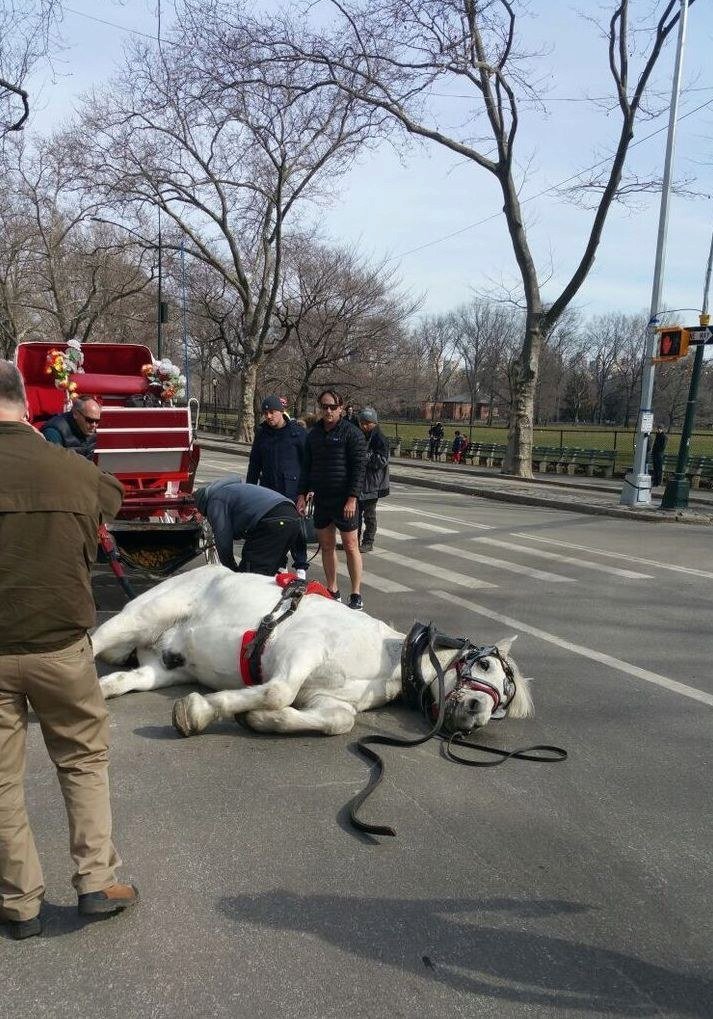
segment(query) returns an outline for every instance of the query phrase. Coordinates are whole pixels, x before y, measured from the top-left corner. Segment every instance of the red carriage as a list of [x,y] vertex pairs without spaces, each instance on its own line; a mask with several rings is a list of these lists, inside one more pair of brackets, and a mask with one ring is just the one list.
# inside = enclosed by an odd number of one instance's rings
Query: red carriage
[[[125,487],[125,498],[118,516],[109,528],[123,563],[156,576],[166,576],[202,552],[205,546],[202,520],[195,508],[192,492],[201,449],[195,444],[198,404],[194,399],[185,406],[173,406],[161,403],[161,391],[147,373],[154,360],[148,347],[137,344],[94,343],[82,346],[83,371],[67,374],[65,381],[73,394],[92,396],[103,406],[94,459],[100,468],[115,475]],[[17,347],[16,362],[25,382],[31,423],[39,429],[52,416],[64,411],[69,389],[56,387],[54,374],[48,371],[48,358],[53,350],[63,351],[67,346],[40,342],[24,342]]]

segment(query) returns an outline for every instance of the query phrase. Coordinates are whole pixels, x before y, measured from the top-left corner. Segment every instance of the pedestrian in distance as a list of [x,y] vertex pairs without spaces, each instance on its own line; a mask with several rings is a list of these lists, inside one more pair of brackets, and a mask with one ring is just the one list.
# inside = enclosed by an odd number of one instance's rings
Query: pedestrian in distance
[[362,553],[372,551],[377,530],[377,503],[379,499],[388,496],[390,483],[389,474],[389,444],[378,425],[378,416],[375,408],[366,406],[358,412],[358,423],[365,436],[367,451],[364,480],[359,498],[360,521],[359,525],[360,541],[360,549]]
[[75,870],[72,882],[78,896],[80,916],[106,916],[136,903],[139,894],[133,885],[117,883],[116,872],[121,863],[113,844],[108,775],[109,716],[97,677],[88,631],[97,621],[90,580],[90,565],[96,559],[98,526],[118,513],[124,493],[121,484],[83,457],[46,440],[27,423],[27,403],[22,379],[15,365],[0,360],[0,472],[4,480],[0,495],[0,920],[18,941],[42,933],[41,907],[46,887],[25,807],[23,785],[29,706],[39,719],[45,745],[56,770],[68,818],[70,851]]
[[[284,411],[282,399],[277,396],[271,395],[262,400],[261,409],[264,419],[257,431],[251,450],[246,480],[248,484],[263,486],[281,494],[294,503],[297,499],[299,483],[304,461],[304,452],[307,439],[306,429],[299,421],[288,419]],[[299,578],[305,579],[308,567],[305,535],[301,527],[291,550],[293,566]]]
[[[209,521],[220,563],[235,572],[247,572],[273,576],[286,564],[288,550],[293,546],[302,525],[300,516],[291,500],[267,487],[244,483],[237,477],[228,477],[214,482],[195,491],[194,498],[197,509]],[[240,563],[235,562],[234,541],[244,539]]]
[[345,553],[351,585],[349,607],[362,610],[361,582],[362,564],[358,541],[359,516],[357,498],[362,489],[366,459],[366,443],[362,432],[343,417],[343,401],[341,396],[328,388],[318,395],[321,419],[307,434],[305,461],[296,508],[302,515],[306,512],[308,494],[314,495],[314,523],[321,552],[326,585],[335,600],[342,600],[337,585],[337,566],[336,533],[338,529]]
[[663,463],[664,453],[667,442],[667,436],[662,426],[658,425],[651,450],[652,466],[652,476],[651,474],[652,487],[657,487],[662,484],[663,476]]
[[437,458],[444,435],[444,429],[441,421],[435,421],[428,430],[429,444],[428,458],[433,461]]
[[343,416],[345,419],[353,424],[358,425],[358,420],[356,415],[352,404],[348,403],[344,410]]
[[453,463],[461,463],[463,455],[467,447],[468,443],[464,436],[460,432],[459,430],[456,430],[451,449]]
[[101,406],[92,396],[81,396],[74,400],[71,410],[51,417],[41,428],[42,435],[50,442],[71,449],[90,460],[93,458],[97,440],[97,431],[101,415]]

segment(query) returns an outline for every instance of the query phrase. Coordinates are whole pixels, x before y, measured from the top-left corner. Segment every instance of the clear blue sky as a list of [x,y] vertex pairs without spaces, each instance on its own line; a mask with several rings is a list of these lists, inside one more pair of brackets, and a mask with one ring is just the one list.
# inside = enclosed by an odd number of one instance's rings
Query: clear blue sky
[[[334,240],[356,244],[366,256],[394,258],[406,287],[425,296],[425,311],[444,311],[501,282],[516,282],[516,272],[495,183],[488,174],[432,145],[415,145],[398,156],[387,146],[362,158],[342,183],[335,203],[318,214],[323,231]],[[613,146],[619,126],[616,110],[608,115],[580,100],[587,95],[610,95],[605,41],[575,11],[600,14],[608,5],[597,0],[557,1],[531,5],[546,10],[528,22],[528,38],[547,47],[541,66],[548,82],[547,112],[523,106],[518,148],[521,164],[530,164],[522,198],[536,194],[602,158]],[[697,0],[690,12],[684,78],[689,89],[682,98],[677,143],[676,176],[693,180],[692,189],[705,196],[694,200],[673,197],[663,302],[670,308],[699,308],[713,220],[713,76],[709,70],[713,41],[713,10],[707,0]],[[132,30],[156,36],[156,0],[71,0],[63,22],[66,46],[56,63],[56,82],[44,81],[40,108],[27,133],[49,130],[70,115],[80,93],[106,79]],[[616,208],[609,218],[595,267],[576,304],[587,314],[611,311],[639,312],[649,308],[658,216],[659,196],[640,198],[634,211]],[[525,202],[526,218],[541,276],[553,276],[544,291],[547,298],[556,296],[581,254],[592,214],[549,196]],[[645,176],[662,172],[665,147],[667,116],[639,125],[635,141],[659,130],[632,150],[631,166]],[[669,102],[675,38],[656,72],[655,86],[663,105]],[[462,117],[468,104],[461,98],[439,99],[444,124]],[[412,251],[473,224],[472,228],[417,251]],[[163,0],[165,22],[169,17],[169,3]]]

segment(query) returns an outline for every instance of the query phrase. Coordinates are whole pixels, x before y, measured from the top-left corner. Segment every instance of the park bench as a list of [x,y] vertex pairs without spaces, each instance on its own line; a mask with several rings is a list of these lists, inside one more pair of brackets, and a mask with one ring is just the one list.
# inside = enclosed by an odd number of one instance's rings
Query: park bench
[[501,466],[507,449],[506,444],[488,443],[470,443],[465,452],[464,459],[468,459],[473,465],[480,465],[488,467]]
[[401,454],[401,436],[394,436],[384,435],[385,438],[389,445],[390,456],[399,457]]
[[413,458],[423,459],[424,455],[428,453],[429,445],[429,439],[413,439],[411,445],[407,452],[410,457]]
[[[686,470],[686,475],[689,480],[691,489],[699,489],[702,483],[713,487],[713,456],[694,456],[689,458]],[[663,460],[663,475],[667,479],[675,475],[677,463],[677,454],[665,454]]]
[[612,477],[616,458],[616,453],[612,450],[587,449],[567,447],[554,447],[538,446],[533,448],[533,464],[536,471],[544,473],[551,469],[556,473],[566,473],[573,476],[580,467],[587,476],[594,476],[596,472],[601,472],[603,477]]

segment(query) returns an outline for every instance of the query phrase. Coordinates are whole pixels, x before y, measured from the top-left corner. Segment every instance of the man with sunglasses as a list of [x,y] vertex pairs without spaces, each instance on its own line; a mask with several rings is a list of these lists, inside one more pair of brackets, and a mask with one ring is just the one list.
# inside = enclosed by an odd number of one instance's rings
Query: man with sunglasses
[[80,396],[75,401],[70,411],[50,418],[40,430],[49,442],[71,449],[90,460],[93,459],[97,438],[97,429],[100,422],[101,406],[92,396]]
[[322,555],[322,562],[327,586],[334,600],[341,600],[337,584],[336,530],[339,531],[346,557],[351,586],[349,606],[354,609],[363,609],[363,600],[360,592],[362,565],[358,541],[359,520],[357,498],[363,483],[366,461],[366,443],[361,431],[342,416],[343,398],[333,390],[323,390],[318,399],[321,418],[308,433],[296,507],[299,513],[305,514],[307,493],[314,492],[314,522]]

